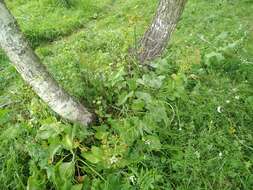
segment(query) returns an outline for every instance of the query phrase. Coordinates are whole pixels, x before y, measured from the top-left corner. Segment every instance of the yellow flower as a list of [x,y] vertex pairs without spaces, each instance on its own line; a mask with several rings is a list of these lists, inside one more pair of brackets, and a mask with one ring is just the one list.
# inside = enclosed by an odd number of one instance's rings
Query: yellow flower
[[229,129],[229,133],[232,134],[233,134],[237,131],[236,130],[234,127],[230,127]]

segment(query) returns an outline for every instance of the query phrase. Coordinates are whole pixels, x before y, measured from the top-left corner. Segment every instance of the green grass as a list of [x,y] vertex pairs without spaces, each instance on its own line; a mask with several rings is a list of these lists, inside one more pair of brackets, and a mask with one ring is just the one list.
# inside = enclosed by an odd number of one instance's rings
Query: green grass
[[73,2],[73,6],[69,8],[65,7],[61,1],[53,0],[47,0],[43,1],[28,1],[30,2],[22,1],[8,2],[8,4],[16,18],[20,24],[23,31],[26,36],[30,41],[34,47],[41,45],[41,43],[49,42],[61,37],[68,35],[77,29],[85,27],[89,20],[99,18],[103,13],[110,2],[109,0],[101,1],[82,0]]
[[162,57],[152,63],[154,69],[150,71],[141,67],[128,56],[128,48],[135,45],[149,23],[156,5],[156,1],[135,0],[71,1],[69,6],[62,1],[47,0],[43,1],[19,1],[6,1],[23,31],[50,72],[67,91],[96,112],[99,119],[96,125],[86,129],[63,120],[53,113],[32,91],[23,81],[4,55],[0,53],[0,179],[1,189],[26,189],[26,185],[33,189],[92,189],[96,190],[137,189],[145,190],[154,189],[176,189],[180,190],[197,189],[246,189],[251,189],[253,185],[253,134],[252,130],[253,116],[253,12],[253,3],[248,0],[195,0],[189,1],[179,25],[168,48]]

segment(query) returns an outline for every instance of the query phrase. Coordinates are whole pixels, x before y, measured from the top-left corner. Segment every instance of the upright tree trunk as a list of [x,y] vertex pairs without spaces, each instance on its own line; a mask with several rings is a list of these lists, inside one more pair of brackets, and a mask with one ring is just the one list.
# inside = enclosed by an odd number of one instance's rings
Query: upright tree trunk
[[65,119],[85,125],[89,124],[92,120],[92,114],[87,111],[87,109],[78,102],[77,102],[63,89],[57,83],[48,72],[44,65],[43,65],[38,57],[30,47],[18,27],[14,18],[8,10],[3,0],[0,0],[0,45],[7,55],[14,66],[21,75],[24,80],[31,86],[41,99],[45,101],[49,106],[53,110]]
[[139,45],[138,52],[138,59],[142,62],[140,63],[144,63],[153,59],[160,55],[166,47],[177,24],[185,6],[187,0],[160,0],[156,14],[151,25],[145,33]]

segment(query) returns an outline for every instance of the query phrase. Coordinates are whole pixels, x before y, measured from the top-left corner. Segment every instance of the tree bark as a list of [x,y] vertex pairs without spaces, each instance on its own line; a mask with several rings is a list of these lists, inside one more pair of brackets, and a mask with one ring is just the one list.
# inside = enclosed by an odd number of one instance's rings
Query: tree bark
[[161,55],[170,40],[172,32],[175,30],[177,24],[186,4],[187,0],[160,0],[157,10],[156,14],[151,25],[145,33],[143,38],[141,39],[138,50],[137,51],[137,56],[141,63],[143,64],[147,61],[153,60],[155,58]]
[[46,68],[41,62],[38,56],[34,52],[28,44],[28,43],[23,36],[14,18],[11,14],[3,1],[4,0],[0,0],[0,45],[5,52],[9,58],[12,64],[17,70],[21,75],[24,80],[29,84],[42,100],[48,104],[50,108],[60,115],[62,117],[73,122],[76,122],[86,126],[87,125],[92,122],[92,115],[85,107],[75,100],[62,88],[58,84],[49,73]]

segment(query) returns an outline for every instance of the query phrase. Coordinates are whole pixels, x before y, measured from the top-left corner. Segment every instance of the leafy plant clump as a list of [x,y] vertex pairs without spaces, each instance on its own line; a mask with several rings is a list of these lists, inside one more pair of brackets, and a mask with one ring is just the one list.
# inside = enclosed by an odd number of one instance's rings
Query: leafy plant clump
[[[87,21],[84,28],[76,30],[76,24],[69,25],[69,21],[79,23],[80,12],[78,1],[73,1],[73,7],[68,9],[53,3],[46,4],[36,1],[7,1],[8,4],[17,15],[25,34],[29,35],[32,30],[34,36],[40,35],[44,38],[31,40],[38,54],[51,73],[69,93],[93,109],[98,117],[97,123],[87,129],[75,124],[73,125],[59,118],[43,103],[21,79],[15,69],[9,66],[6,56],[0,52],[0,179],[1,189],[13,189],[108,190],[116,190],[187,189],[250,189],[253,185],[253,134],[251,129],[253,114],[252,46],[253,38],[250,22],[253,18],[252,11],[253,5],[246,1],[189,1],[182,19],[168,51],[164,56],[151,63],[149,68],[140,66],[128,56],[128,49],[142,33],[150,18],[155,2],[128,0],[130,1],[99,1],[101,4],[93,4],[83,19]],[[58,19],[57,23],[49,19],[37,29],[36,19],[38,19],[37,11],[44,9],[49,4],[53,10],[50,15]],[[31,11],[32,22],[24,22],[26,13],[22,12],[20,6]],[[55,31],[60,31],[62,39],[46,38],[54,35]],[[63,20],[61,13],[73,16]],[[42,5],[42,9],[37,9],[31,5]],[[231,15],[231,10],[234,6],[239,7]],[[143,10],[143,4],[148,8]],[[104,12],[97,12],[103,8]]]

